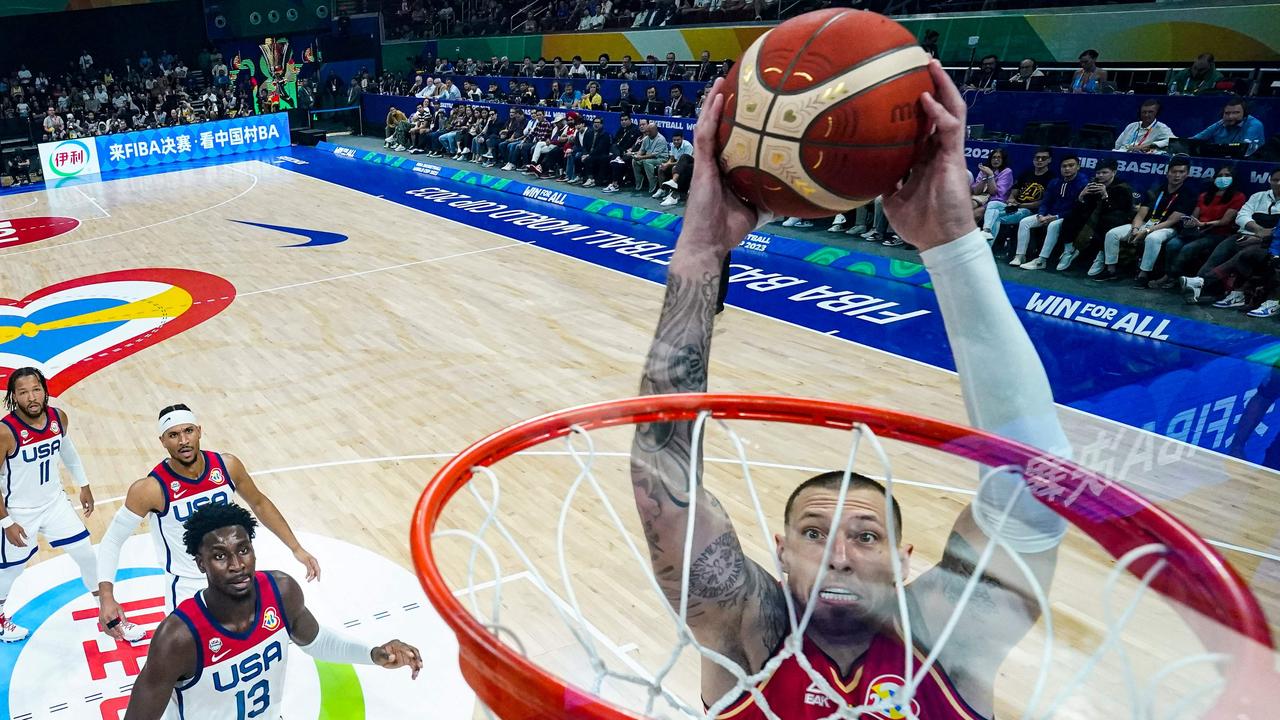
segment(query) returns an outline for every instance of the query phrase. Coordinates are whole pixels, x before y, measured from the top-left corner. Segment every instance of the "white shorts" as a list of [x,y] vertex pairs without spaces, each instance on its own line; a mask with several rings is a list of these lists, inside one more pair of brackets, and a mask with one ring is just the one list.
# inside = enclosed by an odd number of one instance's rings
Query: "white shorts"
[[27,539],[25,547],[13,546],[0,532],[0,569],[23,565],[33,557],[37,549],[37,536],[42,535],[55,549],[89,538],[89,532],[73,507],[69,498],[64,495],[41,508],[9,508],[8,513],[18,525],[22,526]]
[[172,614],[175,608],[182,602],[195,596],[197,592],[207,587],[207,579],[203,576],[196,578],[166,574],[166,583],[164,596],[166,614]]

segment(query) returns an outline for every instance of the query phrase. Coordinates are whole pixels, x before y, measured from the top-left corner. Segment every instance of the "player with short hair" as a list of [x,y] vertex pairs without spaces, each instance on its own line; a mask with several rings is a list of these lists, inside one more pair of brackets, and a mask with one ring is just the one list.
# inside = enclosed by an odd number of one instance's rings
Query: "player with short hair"
[[[69,416],[64,410],[50,406],[47,381],[42,372],[34,367],[23,367],[13,371],[8,379],[5,402],[8,412],[0,422],[0,453],[5,457],[0,472],[0,528],[4,529],[0,537],[0,642],[14,642],[26,639],[29,630],[13,623],[11,610],[5,609],[5,603],[15,582],[37,550],[37,535],[43,535],[52,547],[64,550],[79,565],[86,588],[95,594],[95,558],[88,531],[73,509],[54,469],[54,460],[60,459],[80,489],[79,500],[86,517],[94,510],[94,497],[79,454],[67,431]],[[130,630],[128,634],[134,640],[141,639],[142,631]]]
[[[958,601],[984,549],[994,536],[1020,555],[1041,587],[1049,586],[1066,521],[1032,496],[1017,472],[992,474],[955,522],[941,562],[904,586],[911,638],[903,639],[893,564],[895,554],[906,579],[913,547],[902,541],[902,511],[895,503],[889,516],[884,488],[872,479],[852,474],[843,506],[838,499],[844,473],[825,473],[801,484],[786,503],[783,534],[774,536],[783,582],[745,555],[727,511],[700,482],[696,487],[696,515],[690,519],[689,477],[701,478],[701,467],[692,467],[693,422],[640,424],[631,451],[633,489],[658,583],[672,603],[680,602],[687,523],[694,522],[688,583],[688,624],[697,642],[740,665],[749,675],[761,671],[791,632],[787,594],[799,617],[812,610],[799,650],[840,701],[816,684],[796,657],[787,657],[759,689],[775,716],[789,720],[830,717],[838,708],[879,703],[878,715],[936,720],[971,720],[993,716],[995,677],[1004,659],[1039,617],[1032,586],[1003,548],[997,550],[965,606]],[[919,247],[937,293],[970,420],[974,425],[1066,457],[1070,452],[1041,362],[1004,293],[990,249],[975,225],[964,158],[965,104],[936,59],[929,66],[938,94],[920,99],[935,129],[908,180],[883,202],[892,223],[907,241]],[[684,225],[668,270],[666,297],[640,386],[643,394],[706,391],[716,294],[724,256],[763,218],[730,191],[716,163],[697,163]],[[769,716],[750,693],[732,697],[739,684],[734,674],[704,656],[700,683],[704,703],[726,705],[722,717],[750,720]],[[725,100],[720,79],[706,97],[694,138],[698,156],[715,157],[715,137]],[[916,668],[931,649],[940,650],[939,662],[920,680],[906,708],[904,666],[908,646],[917,652]],[[961,615],[948,642],[935,648],[939,634],[955,610]]]
[[243,500],[268,529],[282,541],[305,567],[307,581],[320,578],[319,562],[304,549],[275,505],[258,487],[239,459],[234,455],[201,450],[202,428],[187,404],[175,404],[160,410],[157,427],[159,439],[169,454],[147,476],[133,483],[100,544],[97,572],[100,601],[100,623],[115,637],[130,626],[113,594],[120,553],[124,543],[147,516],[157,557],[168,576],[165,595],[166,611],[170,612],[204,586],[204,579],[192,557],[182,551],[183,523],[199,508],[208,504],[227,504],[236,496]]
[[245,508],[232,504],[204,504],[186,521],[182,548],[207,578],[207,587],[185,600],[159,625],[149,647],[146,663],[133,688],[124,720],[153,720],[162,717],[172,698],[182,720],[223,720],[246,717],[261,720],[279,720],[283,702],[285,674],[290,639],[316,660],[345,664],[371,664],[390,669],[409,666],[415,680],[423,664],[418,649],[397,639],[374,647],[322,626],[306,607],[302,589],[292,577],[280,571],[257,572],[253,543],[257,523]]

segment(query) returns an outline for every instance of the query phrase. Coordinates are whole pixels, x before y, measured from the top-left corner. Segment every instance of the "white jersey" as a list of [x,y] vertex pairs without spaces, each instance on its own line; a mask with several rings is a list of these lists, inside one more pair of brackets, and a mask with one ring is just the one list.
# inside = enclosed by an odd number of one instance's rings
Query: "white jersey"
[[148,475],[160,483],[165,501],[163,510],[149,514],[150,530],[157,557],[166,572],[180,577],[198,579],[203,586],[204,576],[197,567],[194,560],[186,551],[183,539],[185,522],[198,507],[208,504],[229,504],[234,496],[234,483],[220,455],[212,452],[202,451],[205,463],[204,473],[197,479],[185,478],[173,471],[165,460],[160,462]]
[[175,687],[174,698],[181,720],[279,720],[283,705],[283,694],[289,642],[289,625],[282,598],[272,575],[257,571],[254,580],[258,597],[256,620],[245,633],[230,633],[211,616],[203,602],[202,593],[182,602],[173,614],[185,623],[195,639],[198,660],[195,675]]
[[33,509],[46,507],[53,501],[66,498],[55,466],[63,440],[63,429],[56,410],[51,406],[47,406],[42,430],[29,425],[14,413],[7,414],[0,421],[13,436],[15,441],[15,451],[5,458],[2,482],[5,508]]

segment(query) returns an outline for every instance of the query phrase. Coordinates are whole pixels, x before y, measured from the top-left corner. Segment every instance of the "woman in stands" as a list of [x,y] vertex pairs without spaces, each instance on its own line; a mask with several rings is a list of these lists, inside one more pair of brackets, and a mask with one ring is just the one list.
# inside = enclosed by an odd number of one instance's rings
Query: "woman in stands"
[[1178,278],[1204,262],[1216,247],[1224,243],[1234,244],[1232,237],[1236,230],[1235,218],[1246,200],[1245,194],[1238,189],[1232,166],[1224,166],[1217,169],[1212,188],[1200,194],[1194,212],[1184,219],[1184,227],[1180,235],[1169,240],[1164,247],[1164,255],[1168,264],[1166,277],[1156,285],[1162,289],[1173,289],[1178,283]]
[[1099,92],[1099,83],[1105,83],[1107,79],[1107,70],[1097,67],[1098,51],[1093,49],[1087,49],[1079,55],[1080,68],[1074,72],[1069,89],[1070,93],[1085,93],[1090,94]]
[[1002,148],[996,148],[990,154],[986,163],[978,164],[978,174],[971,186],[975,220],[979,222],[982,228],[989,227],[1005,208],[1007,199],[1014,183],[1012,170],[1008,166],[1007,152]]

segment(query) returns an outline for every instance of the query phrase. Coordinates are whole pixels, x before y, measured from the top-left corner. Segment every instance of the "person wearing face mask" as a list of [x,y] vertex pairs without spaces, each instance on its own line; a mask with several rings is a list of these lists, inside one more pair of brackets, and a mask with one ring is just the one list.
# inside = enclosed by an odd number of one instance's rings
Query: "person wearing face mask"
[[1167,265],[1165,278],[1156,285],[1161,289],[1171,289],[1177,285],[1177,279],[1201,264],[1217,246],[1225,241],[1229,242],[1236,229],[1235,220],[1246,199],[1245,194],[1237,188],[1233,168],[1224,166],[1217,170],[1212,187],[1199,195],[1195,209],[1190,216],[1184,218],[1181,234],[1167,241],[1164,254]]
[[1225,296],[1213,305],[1220,308],[1240,308],[1249,304],[1246,295],[1240,288],[1258,275],[1270,275],[1271,262],[1280,253],[1275,236],[1280,223],[1280,166],[1269,172],[1269,189],[1253,194],[1244,204],[1234,220],[1240,232],[1217,246],[1196,277],[1184,277],[1179,280],[1185,299],[1188,304],[1198,303],[1202,294],[1216,294],[1227,291]]
[[1168,146],[1170,138],[1175,137],[1171,129],[1157,118],[1161,106],[1158,100],[1149,99],[1141,105],[1138,120],[1128,125],[1116,138],[1114,149],[1118,151],[1145,153],[1161,152]]

